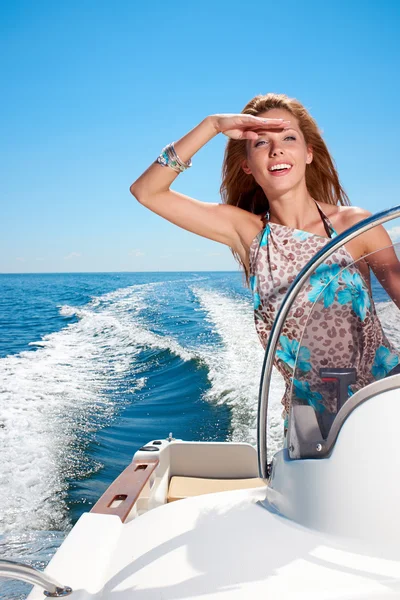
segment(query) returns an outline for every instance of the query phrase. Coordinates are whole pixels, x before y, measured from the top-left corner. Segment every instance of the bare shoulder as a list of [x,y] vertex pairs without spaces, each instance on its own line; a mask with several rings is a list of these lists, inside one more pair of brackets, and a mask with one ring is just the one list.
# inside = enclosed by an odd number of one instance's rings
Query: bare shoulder
[[258,232],[262,229],[262,215],[257,215],[239,207],[225,204],[219,204],[218,208],[233,225],[236,232],[240,237],[249,238],[251,239],[256,236]]
[[339,234],[340,233],[369,217],[372,216],[371,212],[363,208],[354,206],[342,206],[323,204],[322,206],[325,213],[331,220],[333,226]]
[[263,228],[262,215],[258,215],[236,206],[221,204],[217,206],[220,212],[230,224],[231,228],[231,236],[229,245],[240,257],[244,264],[248,265],[250,248],[256,237]]

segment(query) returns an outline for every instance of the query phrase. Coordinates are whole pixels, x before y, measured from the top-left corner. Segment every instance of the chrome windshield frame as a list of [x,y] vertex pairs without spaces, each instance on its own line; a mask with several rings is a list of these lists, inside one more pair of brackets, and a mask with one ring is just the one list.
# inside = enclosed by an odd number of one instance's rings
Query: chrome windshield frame
[[400,206],[396,206],[369,217],[339,235],[326,244],[305,266],[300,272],[290,287],[283,301],[272,326],[265,352],[261,376],[259,392],[257,436],[258,464],[260,478],[267,479],[268,475],[267,454],[267,418],[270,384],[274,359],[281,331],[289,311],[294,301],[302,287],[314,270],[338,249],[359,235],[378,225],[400,217]]

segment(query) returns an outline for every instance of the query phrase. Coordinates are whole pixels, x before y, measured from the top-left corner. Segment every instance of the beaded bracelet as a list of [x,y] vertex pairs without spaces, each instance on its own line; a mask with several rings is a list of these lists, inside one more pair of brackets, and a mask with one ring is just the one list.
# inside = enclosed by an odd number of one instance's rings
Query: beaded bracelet
[[181,173],[193,165],[191,159],[186,163],[181,160],[177,154],[174,147],[174,143],[170,143],[164,148],[159,156],[156,160],[157,163],[163,166],[167,166],[173,169],[176,173]]

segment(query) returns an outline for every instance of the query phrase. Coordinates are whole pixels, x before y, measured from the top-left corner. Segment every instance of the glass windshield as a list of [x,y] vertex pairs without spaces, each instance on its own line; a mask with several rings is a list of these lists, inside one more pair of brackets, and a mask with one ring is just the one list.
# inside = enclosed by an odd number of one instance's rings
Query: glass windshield
[[[351,396],[378,380],[400,373],[400,262],[400,243],[383,248],[355,262],[346,248],[342,247],[317,268],[299,293],[282,329],[276,356],[282,358],[291,344],[294,358],[293,376],[290,392],[290,411],[288,441],[289,452],[292,458],[312,456],[308,451],[327,439],[336,416]],[[290,324],[293,318],[302,319],[304,326],[300,341],[291,341],[290,336],[291,329]]]

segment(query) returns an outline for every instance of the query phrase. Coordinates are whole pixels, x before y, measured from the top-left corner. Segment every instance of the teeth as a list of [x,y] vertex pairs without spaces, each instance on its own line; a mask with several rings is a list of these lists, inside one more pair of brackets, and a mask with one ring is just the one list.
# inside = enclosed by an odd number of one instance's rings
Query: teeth
[[279,169],[287,168],[291,168],[291,165],[284,163],[276,165],[275,165],[269,168],[270,171],[273,171]]

